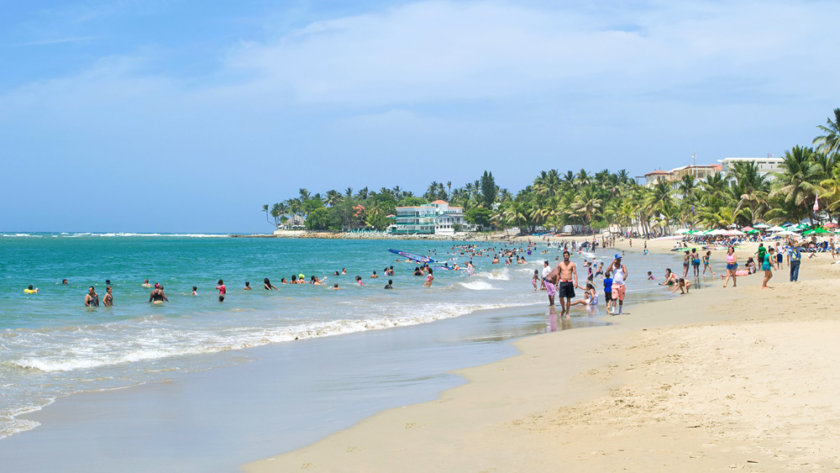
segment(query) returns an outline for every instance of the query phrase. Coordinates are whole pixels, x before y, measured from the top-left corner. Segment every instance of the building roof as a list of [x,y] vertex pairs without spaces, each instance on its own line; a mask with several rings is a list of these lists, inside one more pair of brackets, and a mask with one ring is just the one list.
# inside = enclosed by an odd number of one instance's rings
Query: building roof
[[432,202],[431,203],[431,204],[446,205],[449,203],[443,200],[437,200]]
[[655,175],[670,174],[670,172],[668,171],[661,170],[657,170],[645,174],[645,176]]
[[746,161],[762,161],[781,162],[785,160],[780,157],[774,157],[769,156],[765,157],[726,157],[718,161],[721,162]]

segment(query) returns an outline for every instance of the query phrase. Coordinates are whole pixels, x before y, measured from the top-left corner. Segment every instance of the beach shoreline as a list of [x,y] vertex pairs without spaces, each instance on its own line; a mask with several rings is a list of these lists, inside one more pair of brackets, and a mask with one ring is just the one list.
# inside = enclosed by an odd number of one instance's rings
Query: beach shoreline
[[[701,291],[670,300],[628,307],[629,315],[618,317],[616,325],[590,330],[551,333],[529,337],[513,343],[521,354],[487,365],[459,371],[470,383],[442,393],[435,401],[388,410],[304,448],[242,466],[246,472],[313,471],[551,471],[559,466],[572,471],[654,471],[674,467],[700,472],[734,468],[746,471],[779,471],[839,468],[840,460],[833,441],[840,433],[840,407],[831,397],[840,385],[834,366],[840,362],[840,353],[830,335],[840,328],[829,301],[812,295],[840,289],[840,269],[824,254],[803,263],[801,283],[788,283],[785,269],[774,274],[770,290],[760,290],[761,274],[739,279],[738,288],[723,289],[718,278],[710,279]],[[669,251],[673,241],[648,241],[649,251]],[[640,251],[643,239],[631,250],[627,240],[619,242],[617,251]],[[751,253],[755,245],[749,244],[738,250],[740,262]],[[558,447],[572,454],[562,461],[557,458]]]

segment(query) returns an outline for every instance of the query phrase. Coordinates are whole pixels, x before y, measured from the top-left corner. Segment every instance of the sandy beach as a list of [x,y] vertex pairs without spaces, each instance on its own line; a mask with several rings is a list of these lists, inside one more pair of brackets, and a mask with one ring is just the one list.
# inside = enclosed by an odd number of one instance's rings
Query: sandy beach
[[[722,288],[718,278],[706,280],[702,290],[667,301],[634,306],[629,298],[626,315],[614,318],[616,323],[607,327],[549,333],[515,342],[521,355],[460,372],[470,383],[445,392],[435,401],[388,410],[305,448],[243,466],[246,472],[326,471],[405,472],[660,471],[677,467],[682,471],[823,471],[840,469],[840,403],[835,400],[840,384],[840,347],[837,343],[840,323],[834,314],[833,299],[824,296],[840,289],[840,265],[833,265],[829,255],[803,260],[799,283],[789,283],[786,268],[774,274],[769,290],[760,290],[761,274],[738,279],[738,288]],[[650,251],[668,251],[673,241],[648,242]],[[664,268],[629,268],[631,272],[653,270],[659,278]],[[738,251],[741,263],[754,245],[746,245]],[[644,240],[634,240],[634,250],[639,250]],[[713,259],[722,260],[723,252],[713,252]]]

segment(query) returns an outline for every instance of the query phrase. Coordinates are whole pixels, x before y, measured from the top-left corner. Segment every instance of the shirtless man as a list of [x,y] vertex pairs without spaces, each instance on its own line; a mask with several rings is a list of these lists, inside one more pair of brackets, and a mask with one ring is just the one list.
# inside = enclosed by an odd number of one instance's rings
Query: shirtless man
[[575,297],[574,288],[578,286],[578,277],[575,263],[570,261],[570,253],[567,251],[563,251],[563,260],[556,266],[559,273],[559,278],[557,288],[558,297],[560,301],[561,309],[560,317],[566,316],[567,320],[570,316],[569,311],[571,304],[571,299]]

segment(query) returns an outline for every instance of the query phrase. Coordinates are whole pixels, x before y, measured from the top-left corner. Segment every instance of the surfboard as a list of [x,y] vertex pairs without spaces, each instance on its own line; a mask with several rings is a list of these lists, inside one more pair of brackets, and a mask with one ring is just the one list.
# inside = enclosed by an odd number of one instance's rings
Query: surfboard
[[388,251],[414,261],[421,263],[430,263],[435,262],[435,260],[427,256],[415,254],[394,249],[389,249]]

